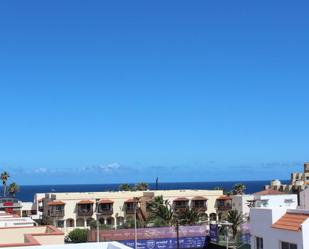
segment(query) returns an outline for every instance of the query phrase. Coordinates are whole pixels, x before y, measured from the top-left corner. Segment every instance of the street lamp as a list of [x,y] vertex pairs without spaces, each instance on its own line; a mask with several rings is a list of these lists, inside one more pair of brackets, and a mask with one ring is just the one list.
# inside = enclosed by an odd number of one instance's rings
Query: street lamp
[[229,247],[229,232],[228,234],[229,230],[229,226],[230,228],[233,224],[229,222],[225,221],[224,221],[220,223],[220,225],[225,226],[225,230],[226,234],[225,233],[226,243],[226,249],[230,248]]
[[134,202],[134,223],[135,239],[135,249],[137,249],[137,211],[138,207],[139,199],[138,197],[135,197],[133,198]]

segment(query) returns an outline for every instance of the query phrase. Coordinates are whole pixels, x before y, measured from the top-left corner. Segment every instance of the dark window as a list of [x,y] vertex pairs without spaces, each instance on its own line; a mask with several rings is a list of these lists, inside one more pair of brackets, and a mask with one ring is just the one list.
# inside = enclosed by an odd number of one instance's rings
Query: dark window
[[256,249],[263,249],[263,238],[260,237],[256,237]]
[[285,242],[281,242],[281,249],[297,249],[297,245],[292,243]]

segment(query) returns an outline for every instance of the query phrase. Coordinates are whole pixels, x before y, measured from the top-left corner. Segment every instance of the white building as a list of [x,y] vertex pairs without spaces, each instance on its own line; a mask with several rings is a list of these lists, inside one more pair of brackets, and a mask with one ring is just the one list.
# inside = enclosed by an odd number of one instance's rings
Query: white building
[[9,214],[2,211],[0,211],[0,228],[9,227],[21,227],[30,226],[34,226],[37,224],[31,218],[27,217],[19,217],[18,215],[14,214]]
[[252,208],[250,212],[251,240],[251,248],[254,249],[309,249],[309,210],[289,209],[283,208]]
[[297,208],[297,194],[287,194],[276,190],[268,189],[263,191],[252,194],[246,195],[236,195],[232,196],[232,208],[240,213],[244,214],[245,216],[249,216],[250,208],[253,207],[262,207],[266,208],[277,207],[284,207],[292,209]]
[[268,208],[277,207],[282,207],[291,208],[289,209],[297,208],[298,204],[297,198],[297,194],[288,194],[275,190],[270,189],[259,192],[252,194],[254,195],[255,207],[264,207]]

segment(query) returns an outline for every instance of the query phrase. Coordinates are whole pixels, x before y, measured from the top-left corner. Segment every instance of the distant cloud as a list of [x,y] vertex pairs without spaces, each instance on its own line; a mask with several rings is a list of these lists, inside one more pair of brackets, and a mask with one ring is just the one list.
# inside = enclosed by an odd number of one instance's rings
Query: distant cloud
[[85,167],[81,169],[81,171],[92,172],[113,172],[118,170],[122,168],[120,164],[121,163],[113,162],[112,163],[104,164],[94,165]]
[[35,169],[34,172],[37,173],[44,173],[48,172],[48,169],[43,167],[42,167]]

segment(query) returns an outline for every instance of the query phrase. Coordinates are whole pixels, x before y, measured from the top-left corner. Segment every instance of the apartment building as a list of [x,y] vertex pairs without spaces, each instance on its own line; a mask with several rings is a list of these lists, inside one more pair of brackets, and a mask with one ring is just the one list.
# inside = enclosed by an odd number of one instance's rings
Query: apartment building
[[250,212],[251,240],[251,249],[305,249],[309,248],[309,239],[308,235],[309,231],[309,210],[291,209],[285,209],[287,208],[252,208]]
[[289,184],[282,184],[281,181],[277,180],[272,180],[270,184],[263,187],[266,189],[270,189],[277,190],[288,193],[298,193],[303,190],[307,187],[309,186],[309,162],[305,163],[304,162],[303,172],[295,172],[291,173],[290,182]]
[[[169,200],[175,212],[187,208],[196,209],[203,213],[205,218],[216,220],[222,212],[226,211],[231,209],[231,198],[226,196],[222,196],[223,192],[220,190],[167,190],[163,191],[132,191],[77,193],[45,193],[44,198],[36,198],[35,205],[38,209],[38,213],[42,212],[42,218],[44,223],[54,225],[67,233],[77,227],[89,227],[92,221],[97,220],[101,224],[105,224],[115,228],[122,225],[126,220],[134,218],[135,212],[139,220],[146,220],[148,216],[147,207],[147,203],[156,196],[163,196],[164,200]],[[37,197],[42,196],[42,194],[36,194]]]

